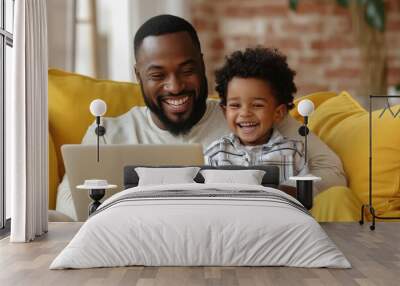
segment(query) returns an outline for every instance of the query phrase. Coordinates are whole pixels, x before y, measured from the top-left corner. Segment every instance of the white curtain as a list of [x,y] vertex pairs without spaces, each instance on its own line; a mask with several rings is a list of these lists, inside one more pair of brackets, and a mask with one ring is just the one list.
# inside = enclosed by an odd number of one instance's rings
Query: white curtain
[[6,177],[6,185],[11,191],[11,231],[10,242],[27,242],[32,240],[46,232],[48,228],[48,139],[47,135],[48,125],[47,102],[47,71],[48,67],[47,48],[46,0],[17,0],[15,4],[13,61],[14,59],[12,90],[11,96],[6,98],[6,162],[7,166]]

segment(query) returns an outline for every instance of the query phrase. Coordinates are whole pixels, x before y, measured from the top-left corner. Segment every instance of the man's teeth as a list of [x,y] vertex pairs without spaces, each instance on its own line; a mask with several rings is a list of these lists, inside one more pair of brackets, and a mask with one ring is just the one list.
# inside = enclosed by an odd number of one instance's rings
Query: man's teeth
[[257,123],[249,122],[243,122],[238,124],[240,125],[238,126],[243,127],[252,127],[257,125]]
[[188,96],[185,97],[177,99],[166,99],[165,101],[166,103],[171,105],[178,106],[183,104],[186,103],[189,98]]

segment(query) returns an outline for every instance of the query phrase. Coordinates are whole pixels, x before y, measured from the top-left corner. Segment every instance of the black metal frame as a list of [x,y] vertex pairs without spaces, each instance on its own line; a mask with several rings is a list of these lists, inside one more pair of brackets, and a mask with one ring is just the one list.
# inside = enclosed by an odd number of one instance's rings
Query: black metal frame
[[[400,217],[385,217],[379,216],[375,214],[375,208],[373,207],[372,196],[372,102],[374,98],[381,98],[379,99],[386,98],[386,99],[393,98],[400,98],[400,95],[396,95],[376,96],[370,95],[369,98],[369,203],[361,205],[361,218],[359,222],[362,226],[364,223],[364,214],[366,207],[372,216],[372,223],[370,226],[370,230],[375,230],[375,225],[376,219],[387,220],[395,220],[400,219]],[[394,116],[398,115],[396,113]]]
[[[4,148],[5,144],[5,127],[6,129],[5,120],[5,99],[6,85],[5,81],[6,63],[6,46],[13,47],[13,34],[6,30],[6,7],[5,0],[2,0],[0,4],[1,8],[0,35],[0,195],[1,207],[0,224],[1,236],[10,231],[10,220],[6,218],[6,201],[5,178],[5,152]],[[15,1],[13,0],[13,14],[14,10]]]

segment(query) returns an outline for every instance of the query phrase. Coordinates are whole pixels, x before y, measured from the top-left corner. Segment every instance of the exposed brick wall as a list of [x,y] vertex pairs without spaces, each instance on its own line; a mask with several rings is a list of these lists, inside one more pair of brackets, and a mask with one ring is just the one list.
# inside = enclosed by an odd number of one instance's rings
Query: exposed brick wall
[[[301,0],[296,12],[290,11],[287,0],[193,0],[190,5],[191,19],[199,34],[205,58],[210,88],[214,88],[214,70],[221,66],[224,60],[224,56],[236,50],[245,48],[249,46],[261,45],[269,47],[276,47],[288,56],[289,65],[297,71],[296,82],[298,89],[297,96],[317,91],[326,90],[338,91],[347,90],[354,94],[360,83],[359,75],[361,68],[360,53],[353,34],[350,13],[348,9],[340,7],[334,0]],[[388,85],[400,84],[400,0],[386,0],[387,22],[386,32],[388,63]]]

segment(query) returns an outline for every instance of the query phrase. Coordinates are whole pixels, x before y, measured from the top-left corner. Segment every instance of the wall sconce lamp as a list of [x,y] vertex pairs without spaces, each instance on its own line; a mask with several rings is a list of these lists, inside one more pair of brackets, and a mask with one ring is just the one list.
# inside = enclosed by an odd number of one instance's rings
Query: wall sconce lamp
[[99,162],[99,137],[104,135],[106,131],[105,127],[100,125],[100,117],[104,115],[105,114],[107,110],[107,106],[105,102],[100,99],[96,99],[91,102],[90,107],[90,111],[92,115],[96,117],[96,122],[97,126],[95,130],[95,132],[97,136],[97,162]]
[[299,134],[305,138],[304,142],[305,146],[304,145],[305,150],[304,154],[305,158],[305,163],[308,168],[308,163],[307,150],[308,146],[307,145],[307,135],[309,134],[309,130],[307,126],[308,124],[308,118],[310,114],[314,111],[314,105],[312,101],[308,99],[304,99],[299,102],[298,107],[298,111],[301,116],[303,116],[304,120],[304,124],[299,129]]

